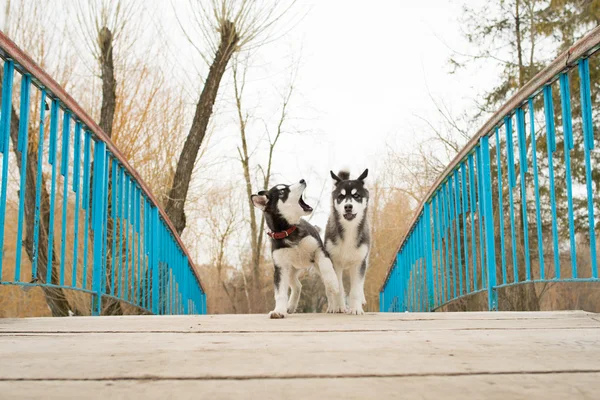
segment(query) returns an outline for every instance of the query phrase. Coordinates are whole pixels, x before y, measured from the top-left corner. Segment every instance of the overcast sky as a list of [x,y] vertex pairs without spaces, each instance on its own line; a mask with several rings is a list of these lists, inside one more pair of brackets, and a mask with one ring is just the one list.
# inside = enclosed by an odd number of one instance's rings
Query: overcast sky
[[[296,15],[304,16],[285,36],[252,54],[246,103],[257,119],[251,131],[253,144],[264,138],[265,123],[272,128],[279,114],[279,91],[283,90],[291,58],[300,59],[296,89],[290,105],[290,123],[285,126],[294,133],[284,135],[276,148],[273,183],[289,183],[304,177],[309,183],[307,196],[310,203],[315,206],[322,197],[312,222],[324,226],[329,210],[330,168],[336,171],[342,166],[349,166],[354,176],[369,167],[370,177],[376,178],[387,147],[404,151],[429,135],[431,131],[424,119],[436,126],[441,126],[441,118],[431,98],[443,102],[457,115],[472,106],[477,95],[496,82],[492,73],[469,71],[451,75],[448,60],[454,50],[468,53],[468,46],[461,33],[460,18],[463,1],[434,0],[427,2],[381,1],[301,1],[296,4]],[[232,100],[233,90],[229,73],[221,89],[221,99],[207,159],[213,159],[229,153],[232,162],[201,172],[208,179],[219,178],[230,168],[236,173],[241,186],[241,166],[234,159],[236,146],[239,140]],[[178,53],[187,55],[194,52],[183,39],[175,40],[184,49]],[[264,140],[256,152],[257,159],[264,159]]]
[[[281,111],[281,95],[289,81],[291,66],[297,64],[297,74],[284,133],[275,149],[272,184],[291,183],[303,178],[308,181],[307,201],[316,208],[312,222],[323,227],[329,214],[330,171],[348,165],[354,177],[369,167],[369,179],[376,180],[388,149],[404,152],[431,135],[430,125],[440,127],[442,118],[433,101],[444,102],[455,116],[472,108],[477,97],[497,81],[493,68],[470,69],[451,75],[448,60],[453,50],[469,54],[470,48],[463,37],[460,21],[461,9],[465,2],[477,4],[477,0],[458,0],[402,1],[298,0],[288,15],[272,32],[278,39],[261,46],[250,54],[244,106],[251,116],[248,133],[254,166],[266,163],[266,131],[273,133]],[[194,34],[187,1],[144,1],[133,27],[139,31],[131,36],[143,38],[129,51],[163,66],[168,83],[187,92],[190,123],[208,67],[196,50],[205,46],[198,33]],[[229,68],[222,82],[211,125],[212,132],[205,158],[201,160],[193,189],[201,191],[209,185],[225,185],[231,181],[237,187],[241,205],[246,201],[242,171],[236,149],[240,141],[233,96],[232,74]],[[82,47],[78,73],[98,80],[89,67],[94,62]],[[48,18],[49,29],[57,29],[56,19],[69,17],[63,2],[61,7],[51,10],[57,14]],[[77,30],[67,35],[74,46],[79,46],[81,39]],[[91,89],[90,97],[101,98],[100,86]],[[184,25],[193,44],[186,39],[179,24]],[[187,222],[201,225],[201,220],[191,217]],[[196,247],[194,253],[200,255],[204,252]],[[474,125],[469,131],[474,134],[478,127]]]

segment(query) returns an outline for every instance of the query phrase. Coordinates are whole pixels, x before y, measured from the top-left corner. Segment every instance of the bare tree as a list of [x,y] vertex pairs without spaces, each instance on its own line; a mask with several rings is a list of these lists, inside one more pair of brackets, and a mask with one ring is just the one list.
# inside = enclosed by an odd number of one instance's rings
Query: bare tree
[[[213,0],[209,2],[191,2],[191,14],[197,29],[195,34],[183,29],[190,43],[195,46],[210,68],[198,101],[191,127],[178,160],[172,186],[167,200],[166,211],[180,235],[185,228],[186,222],[184,208],[198,153],[203,142],[221,81],[231,57],[241,49],[262,44],[262,38],[289,9],[293,3],[283,8],[277,2],[266,5],[248,0],[235,1],[231,0]],[[196,45],[198,36],[209,44],[209,51],[201,51]]]
[[[112,137],[117,99],[117,82],[115,76],[115,42],[118,38],[125,48],[130,47],[135,43],[135,34],[131,31],[126,31],[126,27],[132,24],[138,5],[135,1],[128,2],[104,0],[95,0],[75,3],[75,13],[78,23],[77,27],[81,30],[85,39],[84,43],[96,61],[100,74],[102,93],[99,126],[108,137]],[[112,272],[112,265],[109,261],[112,250],[111,244],[114,233],[114,221],[109,218],[107,229],[107,249],[106,283],[108,292],[113,284],[110,279]],[[120,303],[112,299],[107,299],[103,312],[110,315],[122,314]],[[108,213],[111,214],[112,204],[112,196],[108,195]],[[91,186],[94,183],[93,166],[90,178]],[[109,182],[108,191],[112,193],[112,182]],[[122,56],[128,52],[121,52]]]
[[[251,157],[248,147],[248,123],[251,116],[243,107],[242,100],[245,85],[248,66],[242,66],[243,70],[240,77],[240,64],[236,58],[233,64],[233,79],[236,105],[240,134],[241,146],[238,146],[238,154],[243,170],[249,214],[249,223],[251,239],[251,262],[250,266],[253,283],[253,303],[258,300],[261,280],[260,271],[261,258],[264,245],[263,241],[265,221],[262,212],[260,222],[257,223],[256,213],[251,197],[254,192],[253,184],[254,180],[251,173],[252,166]],[[289,83],[282,95],[280,112],[274,133],[270,132],[265,123],[268,143],[268,155],[264,164],[259,163],[257,167],[262,174],[258,187],[262,190],[267,190],[270,184],[272,173],[271,173],[274,156],[274,150],[281,136],[284,132],[284,126],[288,118],[290,101],[292,97],[298,66],[297,62],[292,64]]]
[[77,27],[81,32],[88,51],[98,63],[102,85],[102,96],[99,125],[110,138],[113,132],[113,125],[116,103],[116,87],[114,55],[115,42],[119,41],[122,56],[136,43],[137,35],[132,25],[137,26],[133,22],[140,5],[137,1],[127,1],[97,0],[84,2],[80,0],[76,3],[66,3],[74,6],[75,16],[78,22]]
[[229,242],[239,222],[239,207],[236,203],[236,198],[233,192],[233,186],[227,186],[225,187],[214,187],[207,191],[206,196],[211,199],[205,205],[203,218],[207,225],[208,229],[208,233],[207,238],[210,243],[211,262],[217,271],[216,279],[223,289],[232,305],[234,312],[238,312],[233,291],[235,289],[226,285],[227,277],[223,275],[227,260],[226,253]]

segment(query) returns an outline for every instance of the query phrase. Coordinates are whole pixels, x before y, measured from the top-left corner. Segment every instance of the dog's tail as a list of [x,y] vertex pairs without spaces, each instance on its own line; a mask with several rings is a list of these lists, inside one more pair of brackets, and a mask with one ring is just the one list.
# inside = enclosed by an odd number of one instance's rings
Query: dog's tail
[[350,173],[349,168],[345,167],[344,167],[342,168],[341,168],[337,175],[342,180],[349,180],[350,178]]

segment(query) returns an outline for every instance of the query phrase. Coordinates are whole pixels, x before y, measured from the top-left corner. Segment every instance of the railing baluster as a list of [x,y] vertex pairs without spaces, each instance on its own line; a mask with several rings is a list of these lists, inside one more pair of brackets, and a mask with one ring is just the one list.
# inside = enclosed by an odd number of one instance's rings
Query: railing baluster
[[478,286],[477,282],[478,278],[477,267],[477,252],[475,232],[475,212],[476,214],[475,190],[476,182],[474,170],[474,161],[472,153],[468,155],[469,173],[470,204],[471,230],[471,242],[472,250],[473,268],[472,272],[473,282],[473,290],[476,291],[478,290]]
[[102,294],[110,294],[108,278],[109,280],[108,269],[109,265],[108,254],[108,223],[110,216],[110,199],[109,194],[110,172],[111,160],[112,156],[108,151],[105,158],[104,181],[103,195],[104,200],[103,226],[102,253],[102,261],[104,270],[102,276]]
[[140,221],[140,201],[141,203],[140,189],[136,188],[135,210],[136,214],[136,223],[137,245],[137,252],[138,250],[137,259],[137,277],[136,282],[137,296],[137,300],[136,304],[141,307],[141,288],[142,280],[141,269],[142,265],[141,260],[141,244]]
[[118,230],[119,236],[119,246],[118,267],[119,297],[123,299],[125,282],[125,274],[123,270],[123,240],[125,225],[124,215],[125,191],[125,178],[123,169],[119,166],[118,171],[117,183],[119,196],[118,197],[118,210],[117,212],[119,224]]
[[150,250],[152,274],[152,311],[156,316],[159,312],[159,261],[158,254],[160,250],[159,235],[159,216],[158,209],[155,205],[151,205],[151,223],[152,227],[151,232],[151,243]]
[[553,160],[553,154],[556,150],[554,115],[554,110],[552,94],[552,87],[549,85],[545,85],[543,91],[544,105],[546,125],[546,134],[548,158],[549,178],[549,189],[550,203],[552,218],[552,227],[553,247],[555,274],[555,279],[560,279],[561,274],[560,267],[559,247],[558,240],[557,213],[556,208],[554,171]]
[[503,284],[507,284],[506,254],[505,253],[505,237],[504,239],[505,231],[504,224],[503,201],[502,169],[501,150],[501,145],[498,126],[494,129],[495,131],[496,150],[497,170],[498,199],[498,208],[500,236],[500,244],[502,264],[502,280]]
[[130,301],[135,304],[136,298],[136,289],[137,287],[136,270],[136,217],[137,215],[135,209],[136,187],[135,183],[132,181],[131,191],[130,193],[131,199],[130,212],[131,234],[131,283],[130,292],[131,296]]
[[454,217],[455,213],[454,206],[455,202],[453,194],[454,193],[453,186],[452,176],[450,176],[447,183],[448,202],[449,220],[449,228],[450,236],[451,250],[452,268],[453,298],[457,298],[457,278],[456,265],[455,254],[454,225]]
[[537,157],[537,147],[535,130],[534,111],[534,107],[533,98],[529,98],[528,101],[530,130],[532,155],[532,161],[534,180],[534,192],[536,203],[536,222],[538,246],[538,253],[540,268],[540,279],[545,280],[545,268],[543,244],[542,223],[540,202]]
[[458,259],[459,290],[459,295],[462,296],[463,294],[463,283],[462,260],[461,248],[460,235],[461,237],[460,220],[461,209],[460,192],[458,174],[458,168],[454,172],[454,201],[455,199],[454,208],[455,212],[456,234],[456,248]]
[[135,184],[133,180],[130,180],[129,203],[129,217],[128,221],[131,229],[131,234],[130,239],[131,247],[130,251],[131,259],[130,270],[129,299],[133,304],[135,297],[135,228],[135,223],[134,219],[135,215],[134,208],[135,207],[134,200]]
[[592,170],[590,153],[594,148],[593,123],[591,102],[590,81],[589,62],[587,57],[579,61],[580,90],[583,127],[584,149],[588,211],[588,220],[590,244],[591,274],[592,278],[598,278],[598,272],[596,250],[595,225],[594,207],[593,198],[594,200],[593,189]]
[[118,193],[117,174],[118,165],[117,160],[113,158],[112,160],[111,177],[111,208],[112,230],[111,234],[112,236],[111,265],[111,280],[110,295],[113,296],[115,295],[116,280],[115,279],[116,274],[115,270],[116,264],[116,242],[118,226],[117,221],[117,197]]
[[450,270],[449,253],[448,234],[449,236],[448,227],[449,227],[448,220],[448,212],[447,189],[447,185],[448,184],[444,183],[441,193],[442,197],[443,219],[443,227],[442,225],[445,254],[445,262],[444,269],[445,277],[444,281],[445,285],[445,302],[448,302],[450,299]]
[[95,142],[94,161],[93,189],[92,194],[92,221],[94,258],[92,276],[92,292],[93,290],[92,311],[92,315],[100,315],[102,310],[102,295],[103,291],[102,284],[102,276],[104,272],[104,266],[102,254],[104,234],[103,235],[104,227],[103,225],[105,208],[104,203],[105,195],[104,191],[106,146],[102,141]]
[[518,270],[517,251],[514,210],[513,189],[516,184],[516,180],[514,168],[514,157],[512,127],[512,117],[506,116],[504,121],[506,137],[507,157],[508,183],[509,204],[510,210],[509,209],[511,228],[513,268],[513,282],[519,282]]
[[[17,148],[21,155],[21,168],[20,175],[19,198],[18,219],[15,262],[15,281],[21,281],[21,259],[22,249],[23,219],[25,206],[27,163],[29,138],[28,140],[29,130],[30,98],[31,76],[27,74],[22,77],[21,85],[20,115]],[[8,159],[7,153],[4,158]]]
[[437,302],[433,305],[436,307],[442,303],[441,299],[440,274],[440,256],[439,233],[439,193],[433,194],[432,206],[433,204],[433,219],[434,241],[434,251],[435,265],[434,269],[435,277],[435,286],[434,301]]
[[129,288],[131,284],[129,277],[129,218],[130,196],[129,194],[130,190],[130,180],[128,175],[124,173],[124,190],[125,194],[124,201],[123,218],[125,241],[125,255],[124,253],[125,264],[123,272],[124,276],[124,299],[129,301]]
[[[432,232],[431,209],[431,203],[425,203],[425,230],[424,228],[425,235],[424,239],[425,241],[425,260],[426,264],[427,284],[427,288],[428,302],[427,311],[430,311],[434,308],[435,304],[433,288],[433,276],[432,241]],[[187,309],[185,312],[187,313]]]
[[572,128],[572,123],[570,99],[570,87],[568,73],[562,73],[559,78],[560,86],[561,104],[563,123],[564,143],[565,165],[565,176],[567,191],[569,228],[570,240],[570,248],[572,271],[572,278],[577,278],[577,263],[576,250],[573,203],[572,192],[571,161],[570,152],[574,147]]
[[82,125],[80,121],[76,121],[74,132],[74,152],[73,175],[72,189],[75,194],[74,223],[73,259],[72,266],[71,287],[77,287],[77,277],[78,255],[79,224],[80,204],[80,180],[81,158],[81,133]]
[[466,165],[464,161],[461,164],[461,178],[462,200],[463,206],[462,204],[463,213],[462,211],[463,221],[463,238],[465,261],[465,283],[466,293],[470,293],[470,284],[469,261],[469,254],[467,236],[467,212],[469,211],[468,202],[466,179],[467,172],[466,171]]
[[62,219],[60,265],[60,272],[59,281],[60,286],[64,286],[65,274],[65,266],[67,222],[68,191],[69,191],[68,177],[69,153],[70,131],[71,114],[67,111],[63,112],[61,163],[60,173],[63,177],[63,203],[61,219]]
[[527,200],[525,175],[527,171],[527,155],[525,133],[525,121],[523,108],[519,107],[516,111],[517,128],[518,132],[519,158],[519,162],[520,166],[519,171],[521,186],[522,214],[522,229],[524,244],[524,251],[526,275],[526,281],[531,281],[531,273],[530,258],[528,225],[527,208]]
[[480,254],[481,276],[481,287],[483,290],[486,286],[486,268],[485,237],[485,231],[483,226],[485,213],[483,198],[484,189],[483,186],[483,170],[481,150],[481,145],[476,148],[477,176],[477,189],[478,197],[477,201],[479,214],[479,234]]
[[[46,106],[46,90],[42,88],[40,99],[40,114],[39,131],[38,148],[37,167],[36,182],[35,207],[33,241],[32,274],[32,282],[37,281],[37,271],[39,255],[39,236],[40,214],[42,175],[44,144],[45,116]],[[1,265],[2,261],[1,250],[0,251],[0,278],[1,276]]]
[[497,310],[496,277],[496,267],[494,233],[493,208],[491,173],[490,163],[489,140],[489,136],[485,136],[479,139],[479,147],[481,153],[482,169],[481,177],[482,175],[483,197],[486,232],[486,241],[488,289],[488,308],[490,311]]
[[10,59],[5,61],[3,74],[1,118],[0,123],[0,151],[3,155],[2,164],[2,179],[0,183],[1,188],[0,201],[0,281],[2,281],[2,266],[4,258],[4,247],[5,225],[8,179],[8,172],[10,148],[9,142],[10,138],[10,125],[12,106],[12,91],[14,72],[14,63]]
[[91,162],[90,158],[91,146],[91,134],[89,131],[85,131],[84,136],[84,162],[83,169],[84,167],[83,186],[83,197],[82,199],[84,212],[84,238],[83,261],[82,284],[83,289],[87,289],[87,277],[88,255],[89,231],[90,214],[89,216],[91,202],[90,199],[90,184]]
[[59,107],[57,99],[53,99],[51,109],[50,135],[49,146],[49,163],[52,167],[51,189],[50,198],[50,210],[48,233],[48,262],[46,281],[47,284],[53,283],[52,281],[53,257],[53,246],[55,218],[56,176],[56,155],[58,123],[58,113]]
[[149,221],[150,217],[150,212],[148,199],[143,195],[144,207],[144,254],[145,262],[144,260],[145,268],[145,309],[151,309],[150,294],[150,281],[151,277],[150,260],[150,235],[149,231],[150,227]]

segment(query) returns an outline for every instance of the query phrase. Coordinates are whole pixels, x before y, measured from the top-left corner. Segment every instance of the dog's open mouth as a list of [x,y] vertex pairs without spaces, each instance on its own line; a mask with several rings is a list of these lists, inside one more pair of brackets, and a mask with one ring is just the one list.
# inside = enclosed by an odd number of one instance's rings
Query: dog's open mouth
[[299,204],[303,211],[308,212],[312,212],[313,210],[313,208],[307,204],[304,200],[302,195],[301,195],[298,201]]
[[343,214],[343,216],[346,220],[350,221],[353,220],[356,216],[357,215],[350,212]]

